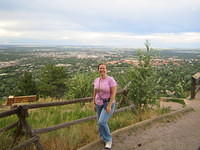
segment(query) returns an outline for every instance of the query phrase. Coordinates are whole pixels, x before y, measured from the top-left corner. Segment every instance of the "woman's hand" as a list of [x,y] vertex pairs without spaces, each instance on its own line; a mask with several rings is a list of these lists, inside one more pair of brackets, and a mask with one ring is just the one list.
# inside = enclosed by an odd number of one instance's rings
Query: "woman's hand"
[[96,106],[97,105],[93,104],[93,108],[96,113]]
[[94,111],[96,112],[96,106],[94,98],[92,101],[92,106]]
[[106,108],[106,112],[108,113],[112,110],[111,109],[112,104],[110,103],[109,102]]

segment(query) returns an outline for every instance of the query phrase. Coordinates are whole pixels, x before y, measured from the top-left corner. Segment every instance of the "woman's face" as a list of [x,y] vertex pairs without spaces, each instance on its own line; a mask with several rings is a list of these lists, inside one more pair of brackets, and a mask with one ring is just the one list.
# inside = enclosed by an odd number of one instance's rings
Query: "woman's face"
[[106,65],[103,65],[103,64],[99,66],[99,71],[100,75],[106,75],[107,74],[107,70]]

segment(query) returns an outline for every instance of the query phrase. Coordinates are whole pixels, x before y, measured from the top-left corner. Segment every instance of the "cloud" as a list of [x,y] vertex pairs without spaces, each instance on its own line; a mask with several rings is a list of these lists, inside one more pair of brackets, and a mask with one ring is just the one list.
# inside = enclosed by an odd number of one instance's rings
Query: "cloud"
[[19,37],[21,33],[16,31],[10,31],[5,28],[12,28],[16,26],[17,26],[18,23],[15,21],[3,21],[5,22],[0,21],[0,37]]
[[[45,45],[49,40],[49,43],[58,43],[66,45],[68,44],[73,45],[73,44],[86,45],[107,45],[112,46],[117,45],[115,46],[135,47],[139,47],[143,46],[144,41],[148,39],[149,40],[150,40],[153,46],[156,47],[163,47],[164,44],[167,47],[188,47],[188,44],[191,48],[191,43],[196,45],[194,46],[196,46],[200,47],[200,32],[193,32],[171,33],[163,33],[141,34],[134,33],[112,32],[96,32],[77,30],[47,30],[31,31],[27,30],[23,31],[17,31],[19,32],[13,31],[13,32],[6,30],[0,30],[0,37],[5,37],[9,39],[9,38],[13,39],[11,41],[17,41],[24,39],[26,39],[23,41],[29,41],[30,44],[32,42],[30,41],[38,42],[45,41]],[[13,40],[16,38],[18,38],[18,40]]]
[[71,1],[67,0],[60,0],[56,1],[50,0],[36,0],[32,1],[22,0],[15,1],[11,0],[0,0],[0,41],[23,42],[29,41],[51,43],[69,44],[106,45],[126,45],[141,46],[144,42],[147,39],[151,40],[154,44],[161,47],[164,46],[170,47],[179,46],[195,46],[200,47],[199,43],[200,23],[199,19],[200,11],[200,0],[167,0],[169,1],[161,0],[83,0],[75,0]]

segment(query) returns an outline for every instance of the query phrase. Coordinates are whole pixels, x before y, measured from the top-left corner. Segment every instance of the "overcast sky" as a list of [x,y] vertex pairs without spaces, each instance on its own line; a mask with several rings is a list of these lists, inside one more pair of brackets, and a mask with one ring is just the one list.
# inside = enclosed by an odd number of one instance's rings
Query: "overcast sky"
[[149,40],[152,46],[152,47],[163,48],[200,48],[200,0],[0,0],[0,44],[17,44],[62,45],[97,45],[112,46],[135,47],[143,47],[145,40]]

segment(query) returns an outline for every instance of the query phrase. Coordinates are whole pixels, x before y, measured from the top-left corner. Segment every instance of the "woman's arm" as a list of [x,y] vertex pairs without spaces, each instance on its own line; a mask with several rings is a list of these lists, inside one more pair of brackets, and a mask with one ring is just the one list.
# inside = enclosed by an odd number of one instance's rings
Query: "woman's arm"
[[117,88],[117,86],[112,87],[110,88],[111,90],[111,94],[110,101],[107,106],[106,109],[107,112],[109,113],[111,109],[111,107],[113,103],[115,100]]
[[93,91],[92,102],[94,105],[95,103],[96,91],[94,87]]
[[94,111],[96,111],[95,100],[96,95],[96,91],[94,87],[93,91],[92,102],[92,103]]
[[112,104],[115,100],[117,88],[117,86],[113,86],[115,87],[111,87],[111,92],[110,103]]

